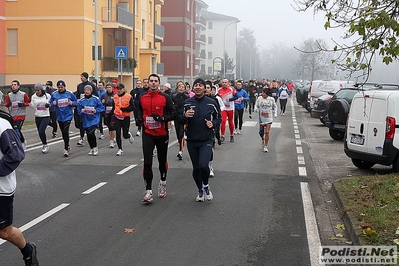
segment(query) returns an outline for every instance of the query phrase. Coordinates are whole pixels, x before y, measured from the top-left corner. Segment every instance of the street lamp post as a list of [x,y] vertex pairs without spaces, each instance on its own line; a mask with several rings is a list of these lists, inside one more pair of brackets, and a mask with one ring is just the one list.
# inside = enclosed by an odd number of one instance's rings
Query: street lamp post
[[224,74],[224,78],[226,78],[226,60],[225,56],[226,52],[225,43],[226,35],[225,37],[226,33],[226,30],[229,25],[236,24],[240,22],[240,20],[238,20],[233,22],[232,22],[226,25],[224,29],[223,42],[223,58],[224,66],[223,70]]
[[194,25],[193,27],[194,21],[193,23],[194,17],[194,7],[193,7],[196,0],[192,0],[191,3],[191,8],[190,10],[191,14],[191,18],[190,43],[190,80],[191,85],[193,82],[193,67],[194,69],[193,62],[193,40],[195,35],[193,34],[194,30]]
[[94,50],[95,66],[95,79],[98,80],[98,62],[99,64],[98,55],[98,0],[96,0],[94,1],[95,9],[95,46]]

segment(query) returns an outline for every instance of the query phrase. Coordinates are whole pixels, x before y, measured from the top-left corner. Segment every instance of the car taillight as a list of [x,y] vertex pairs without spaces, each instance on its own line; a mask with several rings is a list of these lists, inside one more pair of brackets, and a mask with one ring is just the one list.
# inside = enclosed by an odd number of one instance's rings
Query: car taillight
[[385,138],[388,139],[392,139],[394,138],[395,130],[395,118],[391,117],[388,116],[386,119],[386,134]]

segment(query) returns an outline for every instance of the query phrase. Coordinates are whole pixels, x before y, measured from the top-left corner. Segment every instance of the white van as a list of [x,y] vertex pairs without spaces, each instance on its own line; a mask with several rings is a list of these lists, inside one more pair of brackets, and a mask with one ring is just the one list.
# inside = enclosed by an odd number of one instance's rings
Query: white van
[[357,93],[353,98],[348,117],[344,147],[345,154],[352,159],[353,164],[360,169],[370,169],[374,164],[393,165],[393,172],[399,172],[399,91],[393,91],[385,90],[383,91],[367,91]]
[[341,88],[346,87],[350,84],[348,81],[332,80],[327,81],[325,80],[315,80],[311,82],[311,85],[308,92],[308,102],[307,109],[310,113],[314,106],[314,103],[318,97],[328,94],[334,94],[340,90]]

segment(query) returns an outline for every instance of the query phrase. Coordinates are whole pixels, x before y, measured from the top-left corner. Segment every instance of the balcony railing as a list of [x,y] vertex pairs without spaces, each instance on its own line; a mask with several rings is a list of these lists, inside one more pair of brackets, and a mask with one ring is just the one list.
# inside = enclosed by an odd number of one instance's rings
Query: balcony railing
[[118,7],[106,8],[108,7],[103,7],[102,10],[102,22],[116,22],[130,27],[134,27],[134,14],[122,8]]
[[164,26],[157,24],[155,24],[155,33],[156,41],[161,42],[162,42],[164,38],[165,32]]
[[[108,71],[121,72],[120,65],[118,69],[118,59],[117,59],[114,57],[104,57],[102,61],[103,63],[103,71]],[[136,68],[137,67],[137,63],[135,59],[131,58],[127,58],[129,59],[120,59],[122,63],[122,70],[123,72],[132,73],[135,67]]]

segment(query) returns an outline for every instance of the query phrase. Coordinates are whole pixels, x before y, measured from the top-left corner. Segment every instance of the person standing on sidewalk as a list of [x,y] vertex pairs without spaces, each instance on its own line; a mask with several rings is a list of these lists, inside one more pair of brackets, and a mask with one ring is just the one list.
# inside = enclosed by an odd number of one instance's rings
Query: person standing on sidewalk
[[273,113],[275,118],[277,115],[277,106],[274,98],[268,95],[269,89],[265,88],[262,92],[261,96],[258,97],[255,106],[255,111],[258,112],[259,110],[259,134],[262,139],[263,152],[269,152],[268,148],[267,148],[270,136],[270,132],[271,126],[273,122]]
[[[58,129],[56,117],[56,112],[54,108],[50,108],[49,110],[50,114],[50,119],[49,126],[51,126],[53,128],[52,133],[52,138],[56,138],[57,136],[57,129]],[[55,88],[53,88],[53,82],[51,81],[47,81],[46,84],[46,94],[47,92],[50,96],[51,95],[58,90]]]
[[78,114],[81,115],[82,125],[85,130],[90,148],[89,155],[98,156],[98,149],[96,137],[95,132],[100,122],[101,118],[101,113],[105,110],[104,106],[98,98],[97,96],[93,96],[92,92],[92,88],[89,84],[84,87],[85,97],[80,100],[77,107]]
[[13,226],[13,204],[16,187],[16,169],[25,157],[24,150],[19,138],[10,124],[7,120],[0,117],[0,238],[8,241],[19,248],[22,254],[25,265],[39,266],[39,262],[37,258],[37,249],[35,243],[32,242],[28,243],[20,230]]
[[7,94],[6,99],[5,97],[4,105],[9,108],[9,113],[13,118],[18,129],[20,133],[20,139],[25,150],[28,144],[27,143],[22,133],[22,127],[26,117],[26,107],[29,106],[30,100],[29,96],[24,92],[20,91],[20,82],[17,80],[13,80],[11,84],[11,92]]
[[198,193],[196,199],[197,202],[202,202],[205,200],[210,201],[213,199],[213,195],[209,187],[209,180],[210,172],[209,163],[211,156],[215,137],[214,132],[214,128],[218,126],[221,122],[221,117],[220,110],[215,100],[205,95],[206,82],[202,79],[199,78],[194,81],[193,86],[194,97],[187,99],[184,106],[183,112],[180,116],[181,123],[186,125],[187,147],[192,162],[193,168],[192,174],[198,189]]
[[166,94],[161,92],[160,88],[160,77],[156,74],[151,74],[148,79],[149,83],[149,90],[140,96],[139,101],[139,111],[138,116],[143,126],[142,141],[142,147],[144,159],[143,177],[145,182],[146,194],[142,200],[144,203],[152,202],[152,189],[153,173],[152,168],[154,147],[157,147],[157,155],[159,164],[160,180],[158,188],[158,197],[162,198],[166,197],[166,180],[168,168],[167,155],[169,139],[168,121],[172,121],[175,117],[175,109],[172,99]]
[[50,107],[54,107],[56,111],[56,116],[60,129],[62,133],[62,137],[64,142],[64,149],[63,153],[64,157],[68,157],[70,153],[70,149],[69,140],[70,142],[69,131],[71,121],[74,117],[73,108],[76,107],[77,101],[76,95],[66,89],[66,83],[62,80],[58,80],[57,85],[58,91],[52,94],[50,100]]
[[39,81],[34,85],[35,93],[31,98],[30,106],[35,109],[35,123],[38,131],[39,137],[43,145],[42,149],[42,153],[46,154],[48,152],[49,148],[47,144],[46,129],[50,121],[50,111],[49,111],[51,95],[44,90],[43,86]]

